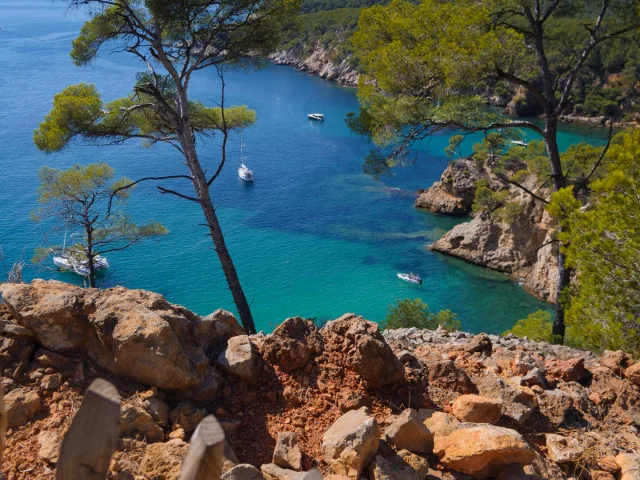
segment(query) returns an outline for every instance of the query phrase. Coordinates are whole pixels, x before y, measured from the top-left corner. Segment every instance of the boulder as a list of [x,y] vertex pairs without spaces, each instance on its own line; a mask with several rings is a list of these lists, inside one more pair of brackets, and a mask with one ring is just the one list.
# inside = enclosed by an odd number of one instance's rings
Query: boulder
[[640,479],[640,453],[620,453],[614,458],[620,469],[620,475],[619,480],[636,480]]
[[391,456],[385,457],[377,455],[369,467],[372,480],[424,480],[429,471],[429,464],[427,460],[412,453],[406,450],[403,450]]
[[426,428],[430,431],[434,438],[448,436],[462,425],[456,418],[446,413],[435,411],[428,409],[419,409],[419,414]]
[[562,360],[557,358],[553,358],[545,361],[546,376],[547,382],[554,386],[560,381],[569,382],[571,381],[580,382],[590,378],[591,374],[585,367],[583,358],[575,358],[566,360]]
[[522,384],[529,387],[538,386],[544,389],[548,388],[547,387],[547,383],[543,372],[537,368],[533,368],[533,369],[527,372],[522,379]]
[[364,468],[372,461],[378,448],[380,437],[380,429],[375,417],[370,416],[367,408],[363,407],[358,410],[352,410],[339,417],[324,434],[322,438],[322,448],[324,460],[335,473],[346,476],[352,479],[357,479]]
[[430,453],[433,449],[433,435],[424,424],[420,415],[413,409],[406,409],[392,422],[385,432],[389,442],[395,446],[397,450],[406,450],[411,452]]
[[436,361],[427,361],[429,384],[435,387],[451,391],[462,394],[478,393],[476,387],[463,369],[456,367],[452,361],[448,360],[438,360]]
[[48,462],[52,463],[56,463],[59,456],[61,444],[61,439],[58,433],[53,431],[42,431],[38,434],[37,438],[39,446],[38,456]]
[[293,317],[286,320],[275,329],[273,333],[267,336],[264,340],[261,351],[265,360],[273,365],[277,365],[285,372],[290,372],[296,369],[304,367],[310,359],[322,353],[324,347],[322,337],[313,323],[300,317]]
[[404,368],[383,337],[377,324],[351,314],[347,314],[329,323],[320,331],[325,342],[325,346],[328,350],[348,353],[348,360],[353,369],[372,387],[380,387],[384,385],[402,380],[404,376]]
[[280,432],[277,437],[276,441],[276,445],[273,456],[272,462],[278,466],[287,469],[298,471],[302,471],[302,455],[298,443],[298,435],[293,432]]
[[256,382],[262,370],[262,360],[256,348],[247,335],[241,335],[230,338],[225,350],[221,352],[218,358],[219,365],[230,373],[238,377],[251,383]]
[[209,362],[197,340],[197,328],[200,318],[186,309],[169,303],[161,295],[141,290],[130,290],[120,287],[104,290],[86,289],[55,281],[34,280],[31,284],[5,284],[0,287],[0,291],[13,317],[22,325],[33,331],[37,342],[55,353],[76,352],[88,354],[102,367],[116,375],[126,377],[145,384],[176,390],[199,386],[209,367]]
[[555,463],[563,463],[576,462],[584,453],[584,449],[581,444],[577,439],[571,437],[567,437],[555,434],[546,434],[546,443],[549,456]]
[[502,410],[502,415],[515,422],[521,424],[531,417],[537,407],[537,400],[535,395],[529,388],[520,386],[515,383],[507,383],[503,378],[492,372],[487,371],[476,383],[480,395],[487,397],[501,399],[503,403]]
[[636,363],[626,369],[624,373],[625,377],[632,383],[636,385],[640,386],[640,362],[636,362]]
[[120,435],[135,437],[146,440],[147,443],[159,442],[164,440],[164,430],[158,426],[154,419],[143,407],[136,405],[129,405],[122,408],[120,423]]
[[261,473],[266,480],[322,480],[322,474],[315,468],[306,472],[299,472],[292,470],[282,468],[275,464],[271,463],[272,464],[265,464],[261,466]]
[[170,409],[168,405],[163,401],[156,397],[152,397],[145,402],[145,407],[148,412],[159,425],[165,428],[169,426],[169,417]]
[[202,318],[198,326],[198,333],[201,342],[205,347],[212,344],[221,343],[232,337],[240,335],[246,335],[246,332],[232,313],[222,309],[217,309],[212,313]]
[[534,452],[519,433],[512,430],[487,424],[460,428],[448,436],[435,438],[434,452],[444,466],[453,470],[468,474],[478,479],[485,479],[495,474],[505,466],[514,463],[526,466],[534,461]]
[[537,396],[539,407],[539,414],[546,422],[550,428],[557,428],[564,424],[569,414],[574,408],[574,402],[572,397],[565,392],[559,389],[545,390]]
[[621,375],[633,362],[632,358],[622,350],[613,351],[605,350],[602,355],[600,361],[601,365],[608,368],[613,371],[617,375]]
[[188,444],[179,439],[173,439],[164,443],[154,443],[147,446],[143,459],[140,465],[140,471],[144,472],[145,478],[163,480],[178,480],[183,459],[188,449]]
[[61,374],[51,374],[49,375],[44,375],[41,380],[40,385],[41,390],[45,391],[49,391],[56,390],[60,387],[61,383]]
[[471,354],[477,352],[489,356],[492,354],[492,342],[487,334],[482,333],[482,334],[477,335],[468,341],[464,348],[464,351]]
[[37,365],[44,368],[52,368],[61,369],[73,366],[72,362],[69,358],[51,351],[44,349],[40,348],[35,351],[34,358]]
[[240,464],[235,466],[229,470],[221,476],[221,480],[264,480],[262,473],[257,468],[252,465],[248,464]]
[[34,334],[28,329],[10,320],[0,319],[0,367],[3,369],[10,369],[11,373],[20,364],[27,364],[35,347]]
[[498,398],[493,398],[476,395],[462,395],[456,399],[453,405],[452,410],[453,415],[459,420],[463,422],[481,423],[498,424],[502,413],[502,400]]
[[20,387],[12,390],[4,396],[5,409],[7,420],[7,428],[14,428],[22,426],[26,424],[34,418],[41,408],[41,400],[39,394],[33,390],[29,390],[25,388]]
[[181,402],[175,409],[170,412],[169,418],[174,424],[180,426],[187,433],[194,431],[198,425],[206,416],[206,410],[196,408],[191,402]]

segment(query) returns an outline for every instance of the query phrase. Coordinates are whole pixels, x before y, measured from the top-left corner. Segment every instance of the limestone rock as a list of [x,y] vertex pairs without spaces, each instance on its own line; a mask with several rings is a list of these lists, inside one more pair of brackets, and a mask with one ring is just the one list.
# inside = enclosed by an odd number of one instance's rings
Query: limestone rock
[[546,379],[551,385],[555,385],[560,381],[569,382],[571,381],[580,382],[589,378],[591,374],[585,367],[583,358],[575,358],[567,360],[562,360],[555,358],[545,361],[546,375]]
[[322,480],[322,475],[316,468],[306,472],[299,472],[292,470],[282,468],[272,462],[271,464],[265,464],[261,466],[261,472],[266,480]]
[[616,456],[615,460],[620,468],[620,480],[636,480],[640,479],[640,453],[621,453]]
[[640,362],[637,362],[625,370],[624,374],[627,379],[632,383],[636,385],[640,386]]
[[546,442],[548,453],[551,459],[557,463],[563,463],[576,462],[584,453],[584,449],[577,439],[570,437],[566,437],[555,434],[546,434]]
[[430,453],[433,449],[433,434],[426,428],[420,415],[413,409],[406,409],[392,422],[385,432],[389,442],[393,444],[397,450],[406,450],[411,452]]
[[273,333],[265,338],[262,348],[262,354],[266,361],[272,364],[277,365],[285,372],[290,372],[296,369],[304,367],[311,358],[323,352],[323,340],[317,329],[313,323],[300,317],[293,317],[286,320],[275,329]]
[[429,471],[429,464],[427,460],[412,453],[406,450],[402,450],[396,454],[388,457],[377,455],[370,466],[370,472],[372,480],[424,480]]
[[606,367],[613,371],[616,375],[620,375],[632,364],[632,360],[630,356],[621,350],[615,351],[605,350],[601,357],[600,364],[605,367]]
[[203,348],[207,351],[213,346],[227,341],[229,338],[240,335],[246,335],[246,332],[232,313],[222,309],[217,309],[212,313],[202,318],[197,327],[197,332],[199,341]]
[[426,190],[420,191],[415,202],[415,207],[428,209],[434,212],[453,215],[460,215],[470,213],[477,189],[476,182],[484,177],[484,171],[480,169],[472,159],[459,159],[450,163],[442,174],[441,179]]
[[262,361],[255,346],[246,335],[231,337],[225,350],[218,356],[218,362],[224,369],[248,382],[256,382],[262,370]]
[[29,360],[34,349],[34,334],[28,329],[10,320],[0,320],[0,365],[4,369],[14,370],[19,364],[26,364]]
[[64,356],[48,350],[41,348],[35,351],[34,358],[36,363],[41,367],[46,368],[48,367],[60,369],[62,368],[71,366],[72,363],[70,359]]
[[153,418],[160,426],[164,427],[168,427],[169,423],[169,417],[170,409],[168,405],[157,397],[152,397],[145,402],[145,408]]
[[467,342],[464,348],[465,352],[470,353],[474,353],[478,352],[490,356],[492,353],[492,343],[488,335],[484,333],[477,335]]
[[493,398],[476,395],[462,395],[456,399],[453,405],[452,410],[453,415],[459,420],[463,422],[484,423],[495,424],[499,422],[502,412],[502,400],[498,398]]
[[574,407],[574,402],[571,396],[562,390],[556,389],[552,390],[546,390],[540,393],[537,397],[539,405],[539,413],[546,421],[551,428],[556,428],[562,425],[566,420],[569,413]]
[[273,463],[283,468],[298,471],[302,471],[302,455],[298,443],[298,435],[293,432],[280,432],[277,437],[275,450],[273,456]]
[[429,384],[442,389],[449,390],[462,394],[466,394],[477,393],[477,389],[464,370],[459,368],[450,360],[427,361],[428,373]]
[[435,439],[434,453],[439,457],[442,464],[454,470],[471,475],[475,478],[484,479],[497,472],[507,464],[516,463],[527,465],[533,462],[534,452],[519,433],[513,430],[486,424],[458,429],[448,436]]
[[144,457],[140,466],[140,470],[144,472],[146,478],[162,480],[178,480],[182,462],[188,448],[188,444],[179,439],[173,439],[165,443],[154,443],[147,446]]
[[346,476],[352,479],[357,479],[362,471],[373,459],[378,448],[380,437],[380,429],[375,418],[369,415],[368,408],[364,407],[358,410],[349,411],[336,420],[324,434],[322,440],[322,448],[324,460],[335,473]]
[[144,438],[148,443],[158,442],[164,440],[164,431],[157,424],[152,416],[143,408],[137,405],[129,405],[122,408],[120,424],[120,429],[121,435]]
[[203,420],[206,415],[206,411],[203,409],[197,409],[194,405],[189,402],[181,402],[174,410],[170,412],[170,420],[175,424],[183,428],[185,432],[189,433],[195,430],[199,423]]
[[170,304],[160,295],[140,290],[130,290],[120,287],[104,290],[86,289],[55,281],[34,280],[31,284],[3,284],[0,288],[3,297],[13,317],[22,325],[33,331],[39,344],[57,353],[71,351],[89,354],[101,366],[116,375],[127,377],[139,382],[167,389],[181,389],[198,386],[209,368],[209,363],[196,338],[196,330],[199,320],[197,316],[182,307]]
[[377,324],[351,314],[346,314],[336,320],[329,322],[321,331],[327,349],[334,351],[349,352],[349,362],[355,371],[372,387],[377,387],[404,379],[404,368],[383,337]]
[[7,419],[7,428],[13,428],[23,426],[33,419],[39,411],[41,407],[41,399],[37,392],[20,387],[12,390],[4,396],[5,408]]
[[446,413],[435,411],[428,409],[422,409],[418,412],[423,422],[423,423],[435,438],[448,436],[456,430],[462,425],[456,418]]
[[39,446],[38,456],[48,462],[52,463],[56,463],[60,454],[61,440],[59,434],[53,431],[42,431],[38,434],[37,438]]
[[262,473],[257,468],[252,465],[248,464],[240,464],[235,466],[222,475],[221,480],[264,480]]
[[507,382],[496,374],[492,372],[486,372],[476,383],[481,396],[501,399],[503,403],[502,411],[502,415],[515,421],[516,423],[521,424],[531,417],[538,405],[535,394],[529,389],[525,387],[521,387],[516,384]]

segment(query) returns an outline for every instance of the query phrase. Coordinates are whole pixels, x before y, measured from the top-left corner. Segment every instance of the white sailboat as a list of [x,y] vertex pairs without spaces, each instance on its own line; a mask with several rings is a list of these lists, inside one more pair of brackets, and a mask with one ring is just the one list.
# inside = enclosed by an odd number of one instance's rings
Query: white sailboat
[[[66,247],[67,231],[65,227],[65,234],[63,244],[62,252],[54,255],[53,260],[54,265],[59,269],[65,271],[72,271],[76,274],[87,277],[90,275],[88,262],[86,256],[82,250],[75,246],[68,249]],[[97,255],[94,259],[93,263],[95,272],[97,271],[109,268],[109,264],[106,258]]]
[[242,134],[240,134],[240,155],[239,157],[240,165],[238,169],[238,174],[240,179],[246,182],[253,182],[254,177],[252,172],[244,163],[247,157],[243,155],[243,149],[245,145],[242,142]]

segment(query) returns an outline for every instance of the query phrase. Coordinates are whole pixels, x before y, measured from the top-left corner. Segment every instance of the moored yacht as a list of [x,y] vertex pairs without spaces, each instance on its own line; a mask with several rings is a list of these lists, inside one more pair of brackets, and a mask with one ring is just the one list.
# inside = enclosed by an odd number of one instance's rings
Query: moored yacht
[[240,179],[246,182],[253,182],[254,178],[253,172],[244,164],[245,159],[246,161],[246,156],[243,155],[243,149],[245,145],[242,142],[242,132],[240,135],[240,154],[239,158],[240,162],[240,165],[238,169],[238,175]]
[[320,113],[310,113],[309,115],[308,113],[308,118],[312,120],[320,121],[324,121],[324,114]]
[[401,279],[407,282],[415,284],[422,284],[422,280],[420,276],[416,274],[412,273],[398,273],[397,276]]

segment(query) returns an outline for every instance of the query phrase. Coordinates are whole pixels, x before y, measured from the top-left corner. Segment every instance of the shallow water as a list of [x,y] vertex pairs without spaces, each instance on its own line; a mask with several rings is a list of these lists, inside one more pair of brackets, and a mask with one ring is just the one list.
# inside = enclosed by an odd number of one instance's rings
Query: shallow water
[[[427,187],[440,176],[447,162],[443,152],[450,134],[437,135],[421,146],[417,163],[397,170],[394,176],[379,184],[362,173],[362,162],[371,145],[350,133],[344,123],[345,113],[358,109],[355,91],[288,68],[271,65],[257,72],[235,72],[228,75],[227,102],[247,105],[258,113],[258,123],[244,132],[247,162],[257,178],[252,186],[237,178],[237,138],[232,138],[231,161],[214,184],[213,193],[224,231],[259,329],[269,330],[289,315],[332,318],[351,310],[379,322],[391,303],[402,298],[422,298],[433,310],[450,309],[458,314],[465,330],[499,333],[530,313],[546,306],[504,275],[426,250],[427,245],[461,220],[419,211],[412,207],[416,189]],[[9,262],[18,258],[22,251],[28,259],[42,238],[42,227],[29,222],[29,214],[36,206],[37,171],[43,164],[62,169],[77,163],[108,161],[120,176],[136,177],[183,173],[185,168],[174,151],[167,147],[146,148],[135,142],[124,146],[104,147],[74,145],[62,153],[46,156],[33,146],[32,133],[50,109],[53,95],[71,83],[95,82],[106,101],[128,94],[141,65],[121,54],[104,55],[88,68],[76,68],[69,58],[70,44],[82,25],[82,17],[46,0],[3,1],[0,5],[0,233],[0,243]],[[171,231],[170,235],[108,256],[112,267],[105,283],[152,290],[203,315],[219,307],[235,310],[218,261],[205,234],[199,209],[186,201],[159,195],[152,185],[144,185],[135,192],[128,209],[136,218],[161,220]],[[209,104],[219,98],[219,85],[214,72],[205,72],[193,82],[191,94]],[[565,126],[561,140],[564,146],[588,137],[596,143],[603,132]],[[75,275],[30,267],[25,276],[80,282]],[[212,172],[219,156],[215,139],[199,146],[202,159]],[[396,279],[396,272],[412,270],[424,277],[423,286],[414,286]],[[323,111],[327,120],[321,124],[306,120],[307,112]]]

